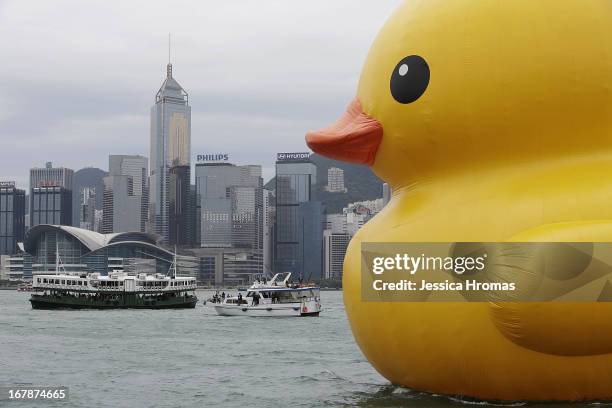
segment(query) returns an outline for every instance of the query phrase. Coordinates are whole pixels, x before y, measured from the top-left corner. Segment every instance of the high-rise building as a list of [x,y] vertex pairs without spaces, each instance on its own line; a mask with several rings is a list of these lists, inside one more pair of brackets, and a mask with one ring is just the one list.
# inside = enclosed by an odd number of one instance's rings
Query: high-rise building
[[14,255],[17,251],[17,243],[23,241],[25,230],[25,191],[16,188],[14,182],[0,182],[0,255]]
[[[47,162],[44,168],[34,168],[30,169],[29,225],[31,227],[45,223],[58,224],[71,226],[73,222],[72,205],[72,194],[74,170],[61,167],[53,167],[52,162]],[[70,202],[66,204],[64,196],[70,194]],[[70,216],[66,219],[65,211],[70,211]],[[54,199],[53,203],[44,201]],[[37,208],[36,205],[43,206]]]
[[348,233],[335,233],[329,229],[324,230],[324,277],[327,279],[338,279],[342,278],[343,266],[344,259],[351,237]]
[[53,166],[52,162],[47,162],[44,168],[34,168],[30,169],[30,189],[37,187],[61,187],[72,192],[74,171],[71,169],[61,167],[57,168]]
[[168,192],[170,168],[176,166],[190,166],[191,107],[189,105],[188,94],[172,76],[172,63],[167,64],[167,76],[156,95],[155,104],[151,109],[150,173],[149,216],[150,228],[162,237],[163,242],[169,242],[169,214],[170,198]]
[[108,176],[108,172],[98,168],[90,167],[85,167],[74,172],[72,192],[73,200],[73,226],[80,226],[81,216],[81,202],[83,190],[87,188],[94,189],[96,193],[95,198],[95,210],[102,210],[102,202],[104,187],[103,178]]
[[140,225],[135,231],[145,232],[148,215],[149,192],[148,175],[148,161],[147,157],[139,155],[109,155],[109,176],[129,176],[132,180],[132,192],[131,196],[136,197],[140,200],[140,209],[138,215],[140,221]]
[[216,284],[227,283],[243,284],[249,282],[253,274],[261,274],[263,270],[263,180],[261,176],[261,166],[237,166],[227,163],[197,163],[196,168],[196,193],[200,201],[199,209],[201,230],[200,235],[200,248],[207,248],[206,255],[219,260],[216,264],[221,267],[221,274],[215,273]]
[[322,255],[324,212],[322,204],[314,199],[314,187],[316,183],[316,165],[310,161],[309,153],[278,153],[276,167],[276,216],[275,247],[275,272],[291,272],[295,278],[310,279],[319,279],[322,275],[323,262]]
[[273,271],[274,249],[274,241],[275,219],[276,215],[275,206],[275,199],[274,192],[266,189],[263,189],[263,216],[264,214],[263,223],[263,273],[268,276],[271,276]]
[[174,166],[169,169],[169,186],[168,190],[169,204],[169,235],[168,244],[172,246],[188,246],[192,245],[192,230],[194,222],[189,218],[192,214],[191,209],[190,194],[191,190],[190,179],[190,166],[186,165],[182,166]]
[[126,175],[114,175],[103,178],[105,186],[103,196],[103,214],[101,232],[105,234],[124,232],[141,232],[141,196],[134,196],[133,177]]
[[72,221],[72,192],[64,187],[57,186],[55,187],[36,187],[31,189],[30,196],[30,216],[31,228],[40,224],[61,225],[70,226]]
[[93,187],[85,187],[80,191],[79,210],[79,224],[80,228],[90,230],[95,230],[96,194],[96,189]]
[[327,191],[332,192],[336,192],[343,193],[347,192],[344,181],[344,170],[336,167],[330,167],[328,170],[328,182],[326,188]]

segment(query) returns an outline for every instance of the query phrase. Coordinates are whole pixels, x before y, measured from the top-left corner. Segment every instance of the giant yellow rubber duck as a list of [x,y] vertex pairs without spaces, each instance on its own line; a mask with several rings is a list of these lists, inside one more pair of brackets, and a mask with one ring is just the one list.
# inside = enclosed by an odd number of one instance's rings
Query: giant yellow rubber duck
[[316,152],[335,159],[367,164],[393,188],[393,198],[383,211],[364,226],[351,242],[345,259],[343,281],[345,306],[356,341],[373,366],[394,384],[425,391],[495,400],[612,400],[612,303],[532,303],[364,302],[361,297],[360,243],[365,242],[391,242],[612,241],[612,1],[608,0],[426,0],[408,0],[393,14],[374,42],[363,68],[357,95],[342,118],[329,128],[306,134],[307,143]]

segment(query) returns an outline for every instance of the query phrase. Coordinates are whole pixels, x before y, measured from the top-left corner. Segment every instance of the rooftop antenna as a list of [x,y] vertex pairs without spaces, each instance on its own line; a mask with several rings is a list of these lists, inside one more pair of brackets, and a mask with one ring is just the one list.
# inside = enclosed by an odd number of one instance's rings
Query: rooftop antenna
[[171,54],[171,33],[168,33],[168,57],[167,72],[167,76],[168,78],[172,77],[172,73]]

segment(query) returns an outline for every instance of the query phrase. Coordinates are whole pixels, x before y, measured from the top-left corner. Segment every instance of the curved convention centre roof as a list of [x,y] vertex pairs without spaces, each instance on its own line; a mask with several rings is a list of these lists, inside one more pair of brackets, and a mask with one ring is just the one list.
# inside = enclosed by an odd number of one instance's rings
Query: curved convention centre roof
[[66,233],[78,240],[82,244],[91,252],[98,250],[111,244],[115,244],[121,242],[140,242],[157,247],[157,236],[154,234],[139,232],[127,232],[108,234],[102,234],[97,232],[69,226],[53,225],[42,224],[33,227],[27,232],[24,243],[24,250],[30,254],[37,240],[43,232],[56,231],[61,231]]

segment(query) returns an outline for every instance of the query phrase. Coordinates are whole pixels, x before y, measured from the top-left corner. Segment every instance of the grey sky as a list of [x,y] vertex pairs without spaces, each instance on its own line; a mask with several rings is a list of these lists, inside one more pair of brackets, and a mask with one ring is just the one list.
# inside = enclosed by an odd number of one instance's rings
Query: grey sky
[[27,187],[28,169],[48,161],[77,170],[89,166],[107,169],[109,154],[149,154],[149,110],[165,75],[168,31],[172,33],[172,60],[175,78],[189,92],[192,109],[192,154],[227,152],[236,164],[263,164],[266,179],[273,175],[274,153],[282,151],[305,151],[304,132],[324,126],[340,115],[354,94],[363,61],[377,32],[400,0],[319,0],[297,1],[282,0],[116,1],[52,1],[0,0],[0,174],[0,180],[14,180],[22,187]]

